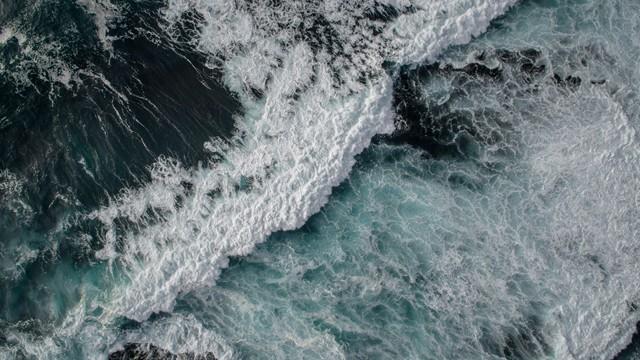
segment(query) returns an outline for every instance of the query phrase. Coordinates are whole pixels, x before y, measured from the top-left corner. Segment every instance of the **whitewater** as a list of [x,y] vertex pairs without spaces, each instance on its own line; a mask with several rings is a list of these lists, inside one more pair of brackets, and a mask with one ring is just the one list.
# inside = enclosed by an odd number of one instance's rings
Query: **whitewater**
[[[640,53],[637,38],[639,6],[632,1],[389,0],[385,1],[254,1],[168,0],[156,14],[161,18],[161,31],[179,46],[192,48],[204,55],[206,70],[220,75],[224,87],[238,99],[242,112],[234,116],[234,131],[229,138],[213,137],[202,144],[206,159],[187,166],[171,155],[157,157],[140,183],[122,188],[94,209],[65,216],[55,232],[93,224],[78,237],[97,245],[89,265],[74,270],[73,290],[40,306],[56,320],[43,326],[36,321],[2,324],[1,358],[103,358],[131,343],[149,344],[174,353],[212,354],[217,358],[428,358],[611,359],[629,343],[639,319],[638,256],[640,150],[636,132],[640,117],[636,86],[640,73],[634,63]],[[92,70],[60,62],[50,51],[32,51],[48,80],[70,89],[88,76],[97,79],[125,105],[132,97]],[[111,55],[117,38],[108,28],[120,17],[117,1],[78,2],[94,18],[100,49]],[[8,171],[0,172],[0,193],[15,214],[27,217],[30,210],[19,198],[26,180]],[[19,269],[39,255],[23,252],[24,257],[6,266],[9,279],[21,278]],[[37,280],[52,287],[64,285],[65,267]],[[20,32],[15,24],[0,32],[3,44]],[[18,36],[20,44],[39,40]]]

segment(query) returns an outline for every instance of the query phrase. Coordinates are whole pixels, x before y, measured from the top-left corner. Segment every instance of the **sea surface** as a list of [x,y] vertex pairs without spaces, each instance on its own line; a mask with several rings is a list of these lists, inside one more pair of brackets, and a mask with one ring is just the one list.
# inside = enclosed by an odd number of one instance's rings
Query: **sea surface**
[[0,359],[176,359],[567,359],[640,360],[640,196],[640,1],[631,0],[5,0],[0,3]]

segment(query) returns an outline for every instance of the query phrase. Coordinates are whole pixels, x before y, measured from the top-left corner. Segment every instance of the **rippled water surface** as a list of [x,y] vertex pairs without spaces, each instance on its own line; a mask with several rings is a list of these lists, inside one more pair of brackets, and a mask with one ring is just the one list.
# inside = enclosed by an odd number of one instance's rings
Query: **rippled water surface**
[[173,354],[228,359],[635,359],[638,340],[632,337],[639,319],[640,145],[636,131],[640,124],[639,72],[640,4],[631,0],[395,0],[371,1],[63,0],[7,1],[0,8],[0,358],[55,359],[118,358],[140,351],[153,358],[170,358]]

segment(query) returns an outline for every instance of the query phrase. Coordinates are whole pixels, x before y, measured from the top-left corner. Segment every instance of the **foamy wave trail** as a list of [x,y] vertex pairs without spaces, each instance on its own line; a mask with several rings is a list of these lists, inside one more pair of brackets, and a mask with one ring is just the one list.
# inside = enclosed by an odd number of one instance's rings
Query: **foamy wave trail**
[[259,2],[171,1],[165,11],[170,26],[186,18],[202,21],[197,43],[201,50],[211,54],[210,65],[223,71],[226,85],[239,95],[247,112],[238,125],[238,134],[231,147],[214,142],[207,144],[218,160],[190,170],[171,160],[158,161],[152,172],[153,181],[143,187],[126,191],[108,206],[90,215],[103,223],[105,246],[98,255],[116,265],[125,276],[104,301],[104,316],[124,316],[141,322],[158,311],[170,311],[178,294],[213,285],[222,268],[228,265],[228,257],[246,255],[273,232],[298,228],[325,204],[332,188],[346,178],[357,154],[367,146],[374,135],[393,131],[391,78],[381,66],[387,59],[401,62],[434,58],[445,46],[464,42],[487,27],[490,19],[503,13],[512,2],[467,1],[386,3],[376,2],[284,2],[275,7]]
[[[103,246],[95,255],[100,262],[73,280],[77,285],[61,295],[71,304],[69,311],[52,307],[59,320],[33,333],[33,327],[42,326],[38,321],[7,325],[7,354],[20,354],[40,358],[56,358],[62,356],[99,357],[128,339],[119,339],[118,328],[127,326],[127,318],[140,322],[157,313],[171,311],[178,295],[213,285],[230,256],[247,255],[273,232],[296,229],[325,204],[333,188],[346,178],[358,155],[369,143],[374,135],[393,131],[392,91],[393,67],[385,72],[385,62],[409,62],[435,58],[444,47],[465,42],[485,29],[492,18],[504,12],[513,1],[395,2],[323,2],[266,4],[251,2],[195,2],[169,2],[164,12],[166,30],[176,42],[190,44],[209,55],[209,67],[222,73],[226,86],[238,95],[246,114],[237,120],[237,134],[229,141],[214,139],[204,145],[210,153],[210,160],[190,168],[169,157],[161,157],[151,168],[148,184],[126,189],[110,200],[110,204],[74,222],[101,222],[98,237]],[[79,2],[93,17],[102,49],[112,50],[106,26],[112,6],[107,2]],[[127,110],[127,104],[138,96],[121,92],[99,73],[79,72],[102,80]],[[228,353],[223,344],[211,349],[219,358]],[[61,281],[57,274],[63,273],[62,265],[49,281]],[[169,343],[156,345],[171,349]]]
[[[59,7],[52,1],[35,2],[35,15],[28,11],[28,4],[9,3],[14,20],[2,24],[3,51],[10,55],[0,70],[12,92],[31,91],[35,99],[48,85],[50,105],[83,94],[115,117],[112,133],[136,133],[130,147],[145,157],[158,156],[147,177],[136,170],[145,162],[116,165],[114,148],[96,146],[84,129],[90,155],[80,145],[80,159],[73,159],[74,152],[64,148],[64,157],[79,164],[81,183],[75,184],[77,192],[66,195],[58,188],[53,201],[57,209],[45,238],[51,241],[47,255],[40,248],[27,261],[32,268],[41,261],[43,269],[25,277],[21,272],[22,262],[10,260],[5,272],[19,281],[7,284],[8,290],[25,285],[33,297],[40,282],[55,288],[43,306],[2,325],[7,333],[0,338],[3,355],[41,358],[78,357],[100,358],[132,341],[139,341],[143,332],[121,331],[137,327],[151,316],[173,311],[177,296],[213,286],[232,256],[245,256],[274,232],[297,229],[326,203],[333,188],[345,180],[358,155],[376,135],[394,131],[393,82],[400,64],[431,61],[447,46],[465,43],[486,29],[492,19],[504,13],[515,1],[458,0],[454,1],[330,1],[286,2],[168,1],[160,12],[163,33],[135,13],[138,4],[82,0]],[[199,58],[185,49],[194,48],[207,57],[206,69],[196,69],[194,88],[210,91],[212,84],[200,76],[207,71],[220,76],[242,105],[244,115],[237,117],[235,136],[185,146],[204,147],[209,155],[198,164],[188,164],[160,150],[160,132],[149,131],[148,125],[169,127],[169,133],[184,139],[183,124],[171,120],[162,110],[181,118],[146,86],[154,78],[155,58],[168,52],[174,64],[186,63],[195,68]],[[212,337],[211,344],[168,345],[158,338],[148,341],[169,350],[201,353],[206,348],[220,358],[233,355],[230,347]],[[168,320],[165,329],[149,333],[183,333],[186,339],[203,334],[189,317]],[[50,19],[65,24],[66,15],[73,19],[70,32],[52,33],[38,23],[48,24],[51,11],[64,17]],[[84,25],[91,29],[81,46],[74,49],[71,34]],[[55,262],[61,252],[70,250],[83,261]],[[6,187],[18,192],[16,177],[6,172]],[[99,196],[82,184],[95,182],[104,185]],[[133,184],[113,196],[113,190],[135,176]],[[81,211],[105,200],[109,203],[81,216]],[[118,135],[106,141],[127,145],[127,139]],[[202,106],[181,96],[182,106]],[[84,51],[100,55],[86,61],[81,55]],[[114,167],[114,184],[107,182],[109,168]],[[105,122],[99,114],[96,121],[105,133]],[[158,92],[161,99],[172,89],[160,88]],[[118,69],[131,72],[129,78],[118,75]],[[175,78],[176,86],[184,86],[179,74]],[[142,60],[136,57],[135,49],[141,49]]]
[[[258,1],[170,0],[161,10],[163,29],[176,45],[196,48],[207,57],[206,64],[238,98],[245,113],[236,119],[236,134],[229,140],[214,138],[204,144],[209,155],[198,166],[163,155],[150,168],[150,179],[110,197],[108,204],[75,220],[98,224],[96,263],[73,281],[80,285],[70,290],[78,300],[58,318],[44,329],[34,320],[7,325],[7,356],[26,354],[36,358],[85,357],[103,358],[108,351],[122,350],[130,343],[148,343],[175,353],[213,353],[217,358],[270,357],[276,358],[386,356],[400,358],[517,358],[608,359],[627,343],[638,319],[637,260],[639,147],[637,142],[638,104],[635,86],[640,77],[633,62],[640,54],[635,34],[637,7],[632,0],[527,2],[498,22],[491,32],[465,47],[450,47],[467,43],[516,2],[508,0],[263,2]],[[118,17],[117,1],[79,1],[93,17],[101,48],[109,53],[118,45],[111,40],[108,24]],[[13,199],[15,212],[30,210],[20,206],[21,178],[9,172],[1,172],[3,196]],[[26,42],[14,25],[3,30],[0,41]],[[20,277],[20,261],[2,267],[11,276]],[[224,273],[230,257],[250,256]],[[326,204],[326,209],[308,223],[309,229],[281,233],[299,228]],[[117,97],[124,104],[136,97],[129,92]],[[377,134],[384,136],[356,160]],[[332,195],[357,163],[355,174]],[[270,235],[275,240],[256,250]]]
[[[611,1],[540,1],[523,3],[472,44],[448,50],[435,64],[402,67],[393,85],[393,106],[397,129],[393,135],[379,138],[359,157],[349,180],[334,191],[328,204],[300,230],[274,234],[270,240],[223,272],[215,287],[204,287],[179,296],[171,318],[175,324],[194,322],[218,335],[237,357],[316,358],[355,358],[362,357],[452,359],[612,359],[628,343],[639,319],[638,260],[640,149],[637,132],[640,121],[640,103],[636,89],[640,74],[635,64],[640,52],[637,36],[639,5],[632,0]],[[167,329],[168,320],[158,321],[158,329]],[[198,331],[187,336],[198,345]],[[150,336],[135,341],[154,342]]]

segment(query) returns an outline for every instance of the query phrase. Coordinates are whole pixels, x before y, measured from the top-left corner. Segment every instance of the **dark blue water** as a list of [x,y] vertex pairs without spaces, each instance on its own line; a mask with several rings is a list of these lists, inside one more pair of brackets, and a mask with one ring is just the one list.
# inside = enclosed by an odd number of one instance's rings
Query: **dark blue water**
[[[23,322],[56,323],[65,312],[61,309],[44,309],[41,302],[46,298],[60,298],[62,308],[75,302],[75,288],[47,289],[43,283],[68,271],[80,271],[96,263],[93,252],[102,246],[94,235],[99,232],[94,223],[76,220],[77,215],[97,208],[125,187],[138,185],[149,180],[148,167],[162,156],[170,156],[191,167],[207,158],[202,144],[212,138],[229,138],[234,127],[233,115],[241,111],[238,101],[220,84],[219,75],[204,66],[205,56],[160,31],[158,12],[163,4],[155,2],[123,2],[116,4],[120,14],[109,26],[110,48],[105,48],[99,37],[95,17],[82,5],[73,1],[3,2],[1,22],[14,33],[1,44],[2,66],[0,73],[0,119],[0,168],[7,187],[0,187],[3,205],[0,209],[0,294],[0,322],[4,327]],[[66,72],[72,74],[70,79],[60,80]]]

